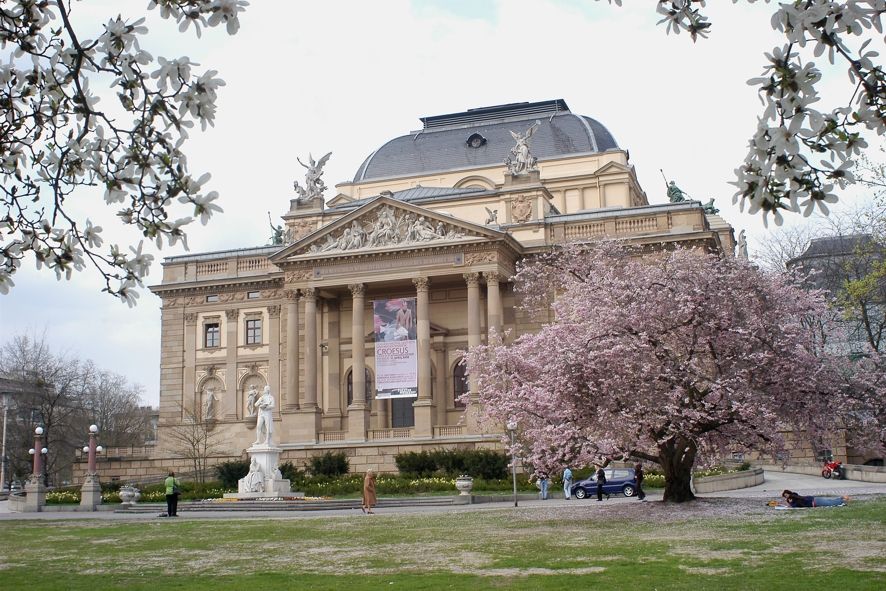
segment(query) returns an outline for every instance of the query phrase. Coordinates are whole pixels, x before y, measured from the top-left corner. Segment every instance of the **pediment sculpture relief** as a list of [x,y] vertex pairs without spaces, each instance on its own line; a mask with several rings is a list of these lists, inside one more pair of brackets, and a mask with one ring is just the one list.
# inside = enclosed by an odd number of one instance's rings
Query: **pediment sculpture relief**
[[375,220],[362,219],[353,221],[341,231],[328,234],[322,242],[312,245],[309,250],[313,253],[321,252],[357,250],[357,249],[421,243],[439,240],[451,240],[463,238],[465,234],[456,227],[440,221],[434,224],[424,216],[418,216],[411,212],[397,212],[392,206],[384,205],[378,209]]

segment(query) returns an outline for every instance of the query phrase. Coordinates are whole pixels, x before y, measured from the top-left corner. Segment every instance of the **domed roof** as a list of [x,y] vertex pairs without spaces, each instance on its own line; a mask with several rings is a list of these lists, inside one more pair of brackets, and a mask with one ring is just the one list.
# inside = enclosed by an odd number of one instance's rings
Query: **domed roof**
[[474,109],[459,113],[421,118],[423,129],[391,140],[370,155],[356,172],[354,182],[393,177],[420,175],[428,173],[499,165],[504,166],[504,162],[515,142],[510,132],[524,133],[536,120],[541,124],[530,139],[531,153],[541,161],[574,154],[602,152],[618,148],[613,136],[603,125],[594,119],[571,113],[564,100],[560,99],[534,103],[519,103]]

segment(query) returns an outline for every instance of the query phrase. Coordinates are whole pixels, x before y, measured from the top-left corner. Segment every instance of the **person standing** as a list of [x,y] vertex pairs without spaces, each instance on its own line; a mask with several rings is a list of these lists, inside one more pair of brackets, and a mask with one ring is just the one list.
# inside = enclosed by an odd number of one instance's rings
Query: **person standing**
[[542,500],[548,500],[548,493],[549,479],[547,473],[541,472],[539,475],[539,484],[541,492],[541,496]]
[[177,509],[180,485],[180,481],[175,476],[174,471],[170,471],[164,483],[165,485],[165,492],[167,507],[167,517],[177,517]]
[[571,500],[571,489],[573,482],[573,475],[571,469],[567,466],[564,470],[563,475],[564,497],[567,500]]
[[602,501],[603,494],[603,490],[606,480],[605,472],[602,466],[599,466],[596,472],[596,485],[597,502]]
[[362,503],[361,509],[365,513],[374,514],[372,508],[377,503],[376,490],[376,478],[373,469],[367,469],[364,479]]
[[641,502],[645,501],[646,494],[643,490],[642,485],[645,475],[643,470],[642,463],[638,462],[635,467],[635,476],[637,484],[637,494],[638,498]]

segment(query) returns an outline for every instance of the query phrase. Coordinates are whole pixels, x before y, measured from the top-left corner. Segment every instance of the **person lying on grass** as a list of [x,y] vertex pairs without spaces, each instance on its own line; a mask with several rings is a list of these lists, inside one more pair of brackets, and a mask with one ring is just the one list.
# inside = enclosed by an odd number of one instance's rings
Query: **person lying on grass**
[[805,508],[835,506],[843,506],[849,502],[849,496],[835,497],[804,496],[792,491],[786,489],[782,493],[782,497],[788,506],[794,508]]

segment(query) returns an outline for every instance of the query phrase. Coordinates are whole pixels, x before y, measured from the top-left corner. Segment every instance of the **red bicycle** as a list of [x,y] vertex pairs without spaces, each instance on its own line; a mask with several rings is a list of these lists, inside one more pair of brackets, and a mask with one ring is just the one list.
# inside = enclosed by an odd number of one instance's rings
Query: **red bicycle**
[[822,476],[827,479],[843,479],[845,475],[845,471],[840,461],[831,461],[825,463],[821,473]]

